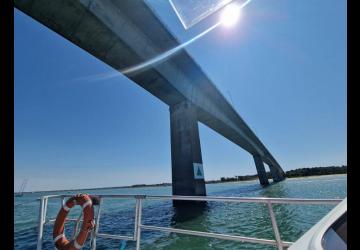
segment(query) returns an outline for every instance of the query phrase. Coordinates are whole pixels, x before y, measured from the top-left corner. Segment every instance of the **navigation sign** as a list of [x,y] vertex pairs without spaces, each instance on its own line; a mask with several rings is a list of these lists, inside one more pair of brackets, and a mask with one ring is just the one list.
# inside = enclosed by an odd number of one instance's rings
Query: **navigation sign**
[[203,167],[201,163],[193,163],[194,173],[194,178],[197,179],[204,179],[204,174]]

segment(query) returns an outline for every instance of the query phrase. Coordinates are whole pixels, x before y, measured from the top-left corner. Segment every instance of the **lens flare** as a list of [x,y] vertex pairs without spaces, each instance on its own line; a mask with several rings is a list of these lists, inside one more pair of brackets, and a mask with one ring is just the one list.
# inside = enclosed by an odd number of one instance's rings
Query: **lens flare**
[[230,27],[234,26],[237,22],[240,16],[242,7],[236,4],[228,4],[223,10],[221,14],[220,21],[225,27]]

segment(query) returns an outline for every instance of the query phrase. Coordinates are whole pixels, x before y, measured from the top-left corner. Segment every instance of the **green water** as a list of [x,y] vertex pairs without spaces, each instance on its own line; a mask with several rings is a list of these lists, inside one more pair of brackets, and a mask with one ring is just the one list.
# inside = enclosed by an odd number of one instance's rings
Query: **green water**
[[[144,202],[142,224],[195,230],[268,239],[274,239],[271,223],[267,207],[262,204],[245,204],[214,202],[208,202],[206,207],[198,211],[191,209],[185,215],[194,217],[185,221],[183,214],[173,208],[171,201],[148,200]],[[345,198],[347,194],[347,179],[346,175],[327,176],[289,179],[266,188],[261,188],[257,181],[213,184],[207,185],[207,194],[213,196],[258,197],[316,198]],[[272,246],[243,243],[190,236],[149,231],[143,231],[141,237],[141,249],[276,249]],[[294,241],[332,209],[334,206],[316,205],[274,205],[274,209],[282,239],[288,241]],[[44,192],[40,193],[26,194],[22,197],[16,197],[14,214],[15,226],[15,249],[36,249],[36,229],[39,204],[35,199],[43,195],[53,194],[57,192]],[[99,232],[132,236],[134,227],[134,208],[135,202],[131,200],[120,200],[106,199],[103,205]],[[149,187],[145,188],[110,189],[104,190],[90,190],[86,193],[95,194],[132,194],[171,195],[171,187]],[[120,249],[122,242],[118,240],[104,239],[98,239],[97,249]],[[49,225],[45,227],[45,235],[43,249],[54,249],[51,236],[53,226]],[[60,206],[59,200],[49,201],[48,217],[55,218]],[[135,249],[134,242],[126,242],[126,249]],[[75,217],[79,209],[70,212]]]

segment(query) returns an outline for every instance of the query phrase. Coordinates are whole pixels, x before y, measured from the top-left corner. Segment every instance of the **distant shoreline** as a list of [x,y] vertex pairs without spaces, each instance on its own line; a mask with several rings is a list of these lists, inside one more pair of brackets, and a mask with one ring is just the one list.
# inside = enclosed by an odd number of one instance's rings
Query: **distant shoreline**
[[[286,178],[301,178],[314,177],[334,175],[347,175],[347,166],[336,167],[332,166],[332,167],[305,168],[303,168],[292,170],[286,172]],[[93,188],[71,189],[58,190],[38,191],[26,191],[22,193],[31,193],[54,192],[66,192],[86,190],[97,190],[120,189],[133,188],[156,187],[160,187],[171,186],[171,183],[162,183],[158,184],[138,184],[126,186],[108,187]],[[244,176],[228,177],[223,177],[219,180],[210,180],[204,182],[207,184],[230,183],[252,181],[258,179],[257,175],[248,175]],[[272,178],[269,172],[267,172],[268,178],[272,180]],[[19,192],[14,192],[15,195]],[[333,171],[330,174],[329,171]]]

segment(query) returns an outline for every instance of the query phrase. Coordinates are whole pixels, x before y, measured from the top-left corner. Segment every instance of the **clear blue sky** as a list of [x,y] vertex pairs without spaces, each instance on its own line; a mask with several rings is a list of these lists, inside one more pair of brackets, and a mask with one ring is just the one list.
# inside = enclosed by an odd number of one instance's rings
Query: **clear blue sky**
[[[120,74],[116,77],[95,81],[85,77],[114,71],[113,69],[22,13],[14,9],[15,89],[15,191],[24,178],[29,178],[28,190],[43,190],[130,185],[129,184],[171,182],[170,127],[168,107],[149,93]],[[242,18],[236,26],[230,29],[219,27],[188,47],[189,52],[263,142],[285,170],[303,167],[347,164],[346,93],[347,83],[346,68],[346,1],[336,0],[298,1],[278,0],[254,1],[243,10]],[[205,179],[217,179],[221,177],[256,173],[252,157],[245,151],[203,125],[199,124]],[[187,31],[183,30],[167,2],[151,0],[160,15],[180,41],[185,41],[207,28],[208,23],[204,22]]]

